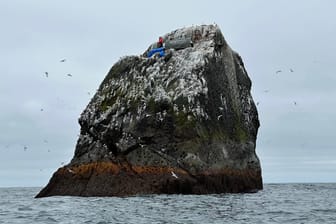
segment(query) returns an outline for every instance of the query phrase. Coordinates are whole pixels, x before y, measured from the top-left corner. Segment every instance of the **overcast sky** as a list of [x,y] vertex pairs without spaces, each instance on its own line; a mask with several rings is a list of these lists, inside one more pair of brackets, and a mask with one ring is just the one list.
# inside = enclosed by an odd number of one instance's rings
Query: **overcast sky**
[[336,77],[335,71],[336,47],[336,1],[330,0],[279,0],[275,1],[265,0],[200,1],[192,0],[151,1],[69,0],[48,1],[44,0],[0,0],[0,7],[0,134],[0,187],[13,186],[45,186],[54,171],[71,160],[79,132],[78,118],[112,65],[121,57],[127,55],[139,55],[159,36],[178,28],[195,24],[218,24],[230,46],[241,55],[253,84],[252,95],[258,106],[259,117],[261,124],[258,135],[256,151],[260,159],[265,183],[292,182],[336,182],[336,134],[335,130],[336,118]]

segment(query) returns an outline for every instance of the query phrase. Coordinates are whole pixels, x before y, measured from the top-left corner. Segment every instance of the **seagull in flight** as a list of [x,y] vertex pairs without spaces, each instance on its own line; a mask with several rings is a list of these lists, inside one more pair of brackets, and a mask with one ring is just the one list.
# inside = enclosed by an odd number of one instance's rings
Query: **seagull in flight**
[[294,72],[293,69],[290,69],[290,72]]
[[281,70],[277,70],[276,73],[277,74],[283,71]]
[[178,177],[172,170],[171,172],[172,176],[177,179]]
[[72,77],[72,74],[68,73],[67,76]]
[[75,173],[72,169],[68,168],[67,167],[67,171],[71,173]]
[[49,73],[48,75],[48,72],[45,72],[45,76],[48,77]]
[[60,60],[60,62],[65,62],[66,60],[67,59],[64,59]]

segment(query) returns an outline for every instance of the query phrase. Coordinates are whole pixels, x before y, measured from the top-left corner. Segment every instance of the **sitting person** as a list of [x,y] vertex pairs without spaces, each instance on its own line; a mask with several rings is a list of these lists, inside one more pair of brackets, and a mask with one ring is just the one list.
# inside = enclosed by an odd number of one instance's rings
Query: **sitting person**
[[157,48],[159,48],[163,47],[163,39],[160,35],[159,40],[157,44]]
[[159,53],[159,56],[162,57],[165,55],[165,49],[163,45],[163,41],[164,42],[162,37],[159,37],[159,41],[156,44],[156,48],[152,46],[152,50],[151,48],[147,53],[147,57],[150,57],[157,53]]

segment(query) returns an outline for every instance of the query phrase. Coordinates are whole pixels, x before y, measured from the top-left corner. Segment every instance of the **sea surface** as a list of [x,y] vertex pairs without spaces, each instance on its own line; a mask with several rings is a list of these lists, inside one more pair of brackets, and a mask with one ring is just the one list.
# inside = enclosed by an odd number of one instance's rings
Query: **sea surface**
[[330,184],[264,184],[264,190],[257,193],[247,194],[188,195],[157,195],[126,197],[91,197],[87,198],[81,197],[53,197],[34,199],[40,188],[0,188],[0,224],[21,223],[27,224],[36,223],[50,224],[57,223],[92,223],[96,224],[115,223],[184,223],[258,223],[280,223],[284,224],[291,223],[336,223],[336,183]]

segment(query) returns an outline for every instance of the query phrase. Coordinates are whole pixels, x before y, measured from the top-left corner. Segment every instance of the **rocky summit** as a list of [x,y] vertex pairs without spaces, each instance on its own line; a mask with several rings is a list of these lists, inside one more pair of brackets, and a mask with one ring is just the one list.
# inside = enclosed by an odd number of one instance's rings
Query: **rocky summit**
[[79,123],[81,128],[74,155],[70,163],[60,168],[55,172],[47,185],[36,197],[42,197],[58,195],[89,196],[123,196],[153,194],[207,194],[231,192],[254,192],[263,188],[260,163],[255,151],[257,133],[259,125],[257,110],[250,93],[251,83],[241,58],[226,42],[222,33],[217,25],[202,25],[179,29],[162,36],[164,51],[149,57],[147,53],[156,47],[154,43],[143,55],[123,57],[113,65],[94,96],[79,118]]

